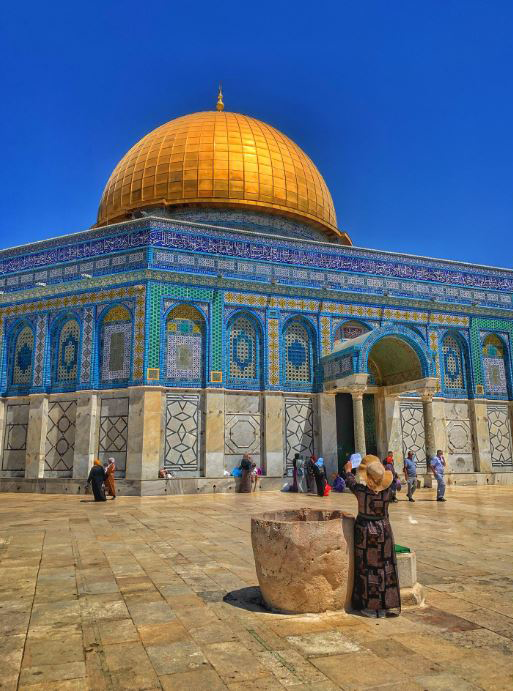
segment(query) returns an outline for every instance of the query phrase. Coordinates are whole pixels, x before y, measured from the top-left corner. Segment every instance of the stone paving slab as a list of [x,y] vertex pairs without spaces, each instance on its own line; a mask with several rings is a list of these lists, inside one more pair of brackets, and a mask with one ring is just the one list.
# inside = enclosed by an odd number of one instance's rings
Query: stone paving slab
[[334,689],[455,690],[513,689],[513,487],[450,487],[445,505],[435,502],[433,490],[418,490],[415,505],[402,498],[390,508],[396,541],[416,549],[419,581],[427,587],[427,607],[406,611],[397,619],[376,620],[340,613],[292,616],[267,612],[260,602],[250,540],[250,515],[284,508],[319,507],[355,512],[356,502],[349,493],[326,498],[270,492],[247,495],[214,495],[159,497],[124,497],[99,505],[84,497],[2,494],[0,509],[0,689],[36,691],[40,689],[85,690],[149,689],[230,691],[280,689],[326,691]]

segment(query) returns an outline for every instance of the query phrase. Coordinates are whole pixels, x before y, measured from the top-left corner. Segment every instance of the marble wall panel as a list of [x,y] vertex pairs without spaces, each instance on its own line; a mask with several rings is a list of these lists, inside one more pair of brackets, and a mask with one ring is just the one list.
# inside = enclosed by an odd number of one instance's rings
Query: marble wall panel
[[513,467],[512,448],[511,428],[509,412],[507,404],[500,404],[488,404],[487,408],[491,453],[492,469],[508,469]]
[[29,404],[14,404],[6,406],[3,450],[2,463],[2,470],[17,472],[23,472],[25,468],[25,463],[28,419],[29,413]]

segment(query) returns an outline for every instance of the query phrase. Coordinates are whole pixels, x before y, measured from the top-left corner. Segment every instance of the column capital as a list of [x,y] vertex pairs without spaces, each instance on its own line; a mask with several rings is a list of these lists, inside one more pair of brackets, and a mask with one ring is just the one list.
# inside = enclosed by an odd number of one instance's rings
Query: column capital
[[421,395],[421,399],[423,403],[432,403],[433,399],[434,392],[429,391],[427,392],[423,392]]
[[359,388],[351,389],[351,395],[354,401],[355,400],[362,400],[364,394],[366,390],[366,386],[365,388]]

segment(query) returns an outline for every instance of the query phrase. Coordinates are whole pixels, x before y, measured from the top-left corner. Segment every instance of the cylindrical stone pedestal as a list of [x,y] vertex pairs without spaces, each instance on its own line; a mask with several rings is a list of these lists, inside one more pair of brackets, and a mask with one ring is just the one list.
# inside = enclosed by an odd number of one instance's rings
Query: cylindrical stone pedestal
[[272,609],[290,613],[316,613],[331,610],[343,610],[350,597],[353,583],[352,562],[354,516],[340,511],[329,511],[304,508],[266,513],[252,517],[251,532],[256,569],[261,592],[266,605]]

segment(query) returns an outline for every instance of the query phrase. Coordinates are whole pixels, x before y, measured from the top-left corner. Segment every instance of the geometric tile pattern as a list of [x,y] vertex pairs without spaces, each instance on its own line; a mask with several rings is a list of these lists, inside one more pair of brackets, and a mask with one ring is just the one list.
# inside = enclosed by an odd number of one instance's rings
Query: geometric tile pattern
[[268,342],[268,360],[269,382],[270,386],[278,386],[279,384],[280,369],[279,365],[280,359],[279,336],[279,320],[275,318],[270,318],[267,320]]
[[94,307],[86,307],[83,311],[83,327],[81,365],[81,374],[80,378],[82,383],[90,382],[93,344],[94,320]]
[[509,467],[513,467],[512,451],[511,428],[509,416],[508,406],[504,404],[488,404],[487,411],[491,452],[491,456],[492,466],[500,468]]
[[203,317],[199,311],[187,305],[181,305],[176,307],[169,313],[166,324],[167,339],[166,360],[166,378],[178,382],[185,382],[191,385],[201,386],[202,382],[203,369],[204,333],[205,329]]
[[[12,421],[6,422],[4,438],[4,450],[17,451],[26,450],[26,444],[28,423],[24,422],[14,421],[15,417],[19,417],[20,419],[24,419],[28,417],[28,404],[20,404],[22,405],[7,406],[8,410],[7,420],[10,420],[12,415]],[[16,416],[11,414],[16,412]]]
[[33,386],[42,386],[43,382],[44,358],[46,342],[46,336],[48,320],[48,314],[38,315],[36,325],[36,343],[34,361],[34,369]]
[[482,357],[486,389],[488,394],[507,394],[508,390],[507,385],[506,370],[504,354],[504,344],[502,340],[494,334],[490,334],[485,337],[482,350],[483,358]]
[[179,394],[169,393],[166,398],[165,441],[164,466],[181,474],[196,473],[200,471],[200,455],[199,451],[201,427],[200,394]]
[[400,405],[400,412],[402,435],[402,449],[404,458],[406,458],[408,452],[412,451],[417,461],[417,468],[422,471],[426,471],[426,460],[425,437],[423,407],[421,403],[402,402]]
[[471,425],[470,420],[466,419],[460,419],[456,420],[448,420],[446,430],[448,446],[448,452],[456,454],[471,453],[473,449]]
[[284,335],[285,357],[285,374],[287,382],[311,382],[311,343],[309,333],[306,327],[298,321],[294,320],[288,324]]
[[29,386],[32,382],[34,344],[34,334],[32,328],[27,325],[21,329],[17,336],[14,346],[14,350],[12,362],[12,378],[11,380],[13,385],[24,385]]
[[261,449],[261,416],[258,414],[246,414],[239,413],[235,414],[226,414],[225,419],[225,454],[232,454],[241,455],[245,453],[259,454]]
[[130,375],[131,344],[132,334],[132,321],[123,323],[111,323],[103,324],[102,329],[102,360],[101,375],[103,381],[109,381],[129,379]]
[[[116,454],[116,462],[121,461],[123,465],[126,458],[128,434],[128,415],[102,415],[100,417],[100,434],[98,444],[98,450],[100,454]],[[128,399],[125,400],[128,408]]]
[[73,461],[76,425],[75,427],[77,400],[72,401],[60,401],[48,403],[48,424],[45,449],[45,470],[56,471],[71,472],[73,467]]
[[72,319],[65,322],[58,333],[57,353],[53,354],[56,359],[54,365],[55,381],[60,383],[65,382],[73,382],[77,379],[80,333],[80,326],[76,319]]
[[369,330],[368,327],[356,321],[349,321],[342,324],[336,329],[334,337],[335,342],[349,339],[353,339],[358,337]]
[[442,342],[442,349],[443,363],[444,367],[443,372],[444,385],[446,389],[456,389],[460,390],[464,389],[463,358],[462,349],[461,345],[453,335],[447,333]]
[[244,316],[239,316],[232,321],[229,326],[229,360],[228,369],[230,378],[239,379],[256,379],[257,375],[257,354],[258,350],[257,335],[255,324],[252,319]]
[[285,426],[286,458],[285,462],[287,471],[292,468],[292,462],[295,454],[298,453],[302,456],[306,456],[310,457],[314,452],[313,423],[313,399],[309,398],[303,398],[287,397],[285,400]]

